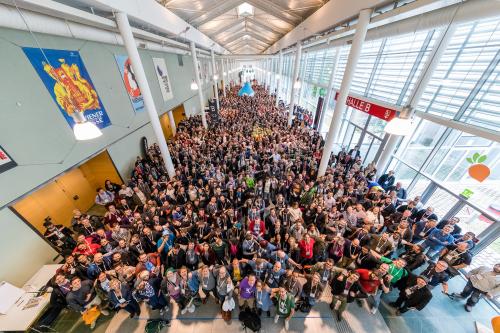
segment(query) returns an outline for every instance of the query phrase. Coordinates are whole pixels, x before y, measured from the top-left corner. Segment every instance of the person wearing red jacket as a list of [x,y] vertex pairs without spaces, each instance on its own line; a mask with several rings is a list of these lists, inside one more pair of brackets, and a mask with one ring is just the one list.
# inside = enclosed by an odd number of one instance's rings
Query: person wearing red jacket
[[100,245],[99,244],[83,242],[79,242],[75,249],[73,250],[73,254],[93,255],[97,252],[100,247]]
[[310,235],[306,233],[303,238],[303,239],[299,241],[298,245],[300,250],[300,254],[301,264],[303,265],[312,263],[313,255],[313,249],[315,241]]
[[249,227],[249,231],[259,239],[261,239],[265,233],[265,224],[261,219],[257,217],[256,219],[250,221]]
[[[360,268],[356,269],[356,272],[360,275],[359,282],[364,290],[368,297],[367,300],[368,304],[370,307],[370,311],[373,315],[376,313],[381,300],[382,293],[387,293],[391,290],[389,289],[390,281],[390,277],[387,273],[389,269],[389,264],[382,263],[379,268],[375,270],[371,270]],[[356,300],[359,302],[361,300]]]

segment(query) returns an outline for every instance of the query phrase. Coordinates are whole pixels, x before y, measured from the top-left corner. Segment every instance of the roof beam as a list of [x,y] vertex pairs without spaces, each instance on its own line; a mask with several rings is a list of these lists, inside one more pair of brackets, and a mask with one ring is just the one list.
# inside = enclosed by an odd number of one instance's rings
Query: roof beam
[[280,35],[287,33],[287,31],[283,29],[278,28],[273,26],[267,25],[269,24],[264,24],[257,20],[251,18],[247,18],[247,22],[253,24],[258,27],[273,33]]
[[213,5],[206,9],[205,9],[203,13],[191,19],[189,23],[198,27],[216,18],[221,15],[245,2],[245,0],[228,0],[221,2],[217,1],[213,2]]
[[241,50],[242,49],[247,48],[252,50],[256,50],[257,51],[262,52],[262,50],[253,46],[252,46],[248,44],[245,44],[241,46],[236,49],[233,50],[233,52],[236,52]]
[[225,44],[226,47],[231,48],[240,43],[244,41],[248,42],[250,40],[255,43],[261,45],[259,46],[267,47],[269,44],[263,42],[257,39],[256,39],[252,36],[250,36],[250,39],[245,39],[235,40],[227,44]]
[[220,40],[221,44],[227,45],[249,33],[246,31],[244,31],[236,34],[235,34],[224,40]]
[[273,45],[271,44],[275,41],[273,40],[269,40],[269,39],[264,37],[264,36],[258,34],[253,31],[247,31],[247,32],[249,35],[257,40],[259,40],[264,43],[268,45]]
[[217,38],[219,34],[220,34],[226,31],[227,30],[231,29],[236,26],[244,22],[245,22],[245,18],[241,18],[228,24],[220,28],[213,32],[207,33],[208,34],[214,38]]
[[295,14],[287,12],[286,9],[270,1],[266,0],[247,0],[246,2],[266,13],[268,13],[273,16],[289,24],[294,26],[303,19]]

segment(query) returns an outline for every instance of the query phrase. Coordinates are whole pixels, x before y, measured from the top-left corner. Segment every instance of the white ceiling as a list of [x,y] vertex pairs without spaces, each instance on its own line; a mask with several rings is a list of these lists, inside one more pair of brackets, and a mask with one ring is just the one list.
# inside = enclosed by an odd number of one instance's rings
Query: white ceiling
[[[329,0],[157,0],[158,2],[231,52],[237,54],[261,53],[281,38],[326,3]],[[238,15],[238,6],[246,2],[253,7],[253,15],[244,17]]]

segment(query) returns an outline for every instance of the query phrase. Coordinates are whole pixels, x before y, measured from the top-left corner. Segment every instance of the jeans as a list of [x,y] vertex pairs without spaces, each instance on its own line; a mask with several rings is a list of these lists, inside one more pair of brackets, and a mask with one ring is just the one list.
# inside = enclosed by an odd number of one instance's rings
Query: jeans
[[378,291],[374,294],[368,295],[368,299],[367,300],[371,308],[372,309],[376,309],[379,307],[381,300],[381,299],[383,292],[382,290],[376,290]]
[[308,302],[308,303],[311,307],[315,305],[316,303],[316,298],[309,295],[303,292],[302,291],[301,297],[303,300]]
[[466,305],[473,307],[477,304],[483,295],[485,293],[474,287],[470,281],[469,280],[460,295],[465,298],[469,297],[468,298],[466,302]]

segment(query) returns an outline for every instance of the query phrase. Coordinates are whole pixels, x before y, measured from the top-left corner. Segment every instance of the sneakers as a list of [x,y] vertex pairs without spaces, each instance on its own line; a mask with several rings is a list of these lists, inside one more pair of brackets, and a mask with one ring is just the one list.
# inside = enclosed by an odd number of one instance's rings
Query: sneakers
[[194,313],[196,308],[194,304],[191,304],[187,309],[189,313]]
[[472,306],[465,304],[464,307],[467,312],[471,312],[472,310]]
[[93,330],[95,328],[96,324],[96,320],[94,321],[90,324],[90,329]]
[[377,313],[378,309],[379,308],[374,307],[372,308],[371,308],[370,312],[373,316],[374,315]]
[[275,315],[274,319],[274,323],[277,324],[279,320],[279,315]]
[[188,310],[188,308],[186,307],[181,310],[181,314],[184,315]]
[[285,330],[287,330],[288,332],[289,328],[289,320],[285,319]]
[[101,314],[103,314],[104,316],[108,316],[110,314],[108,310],[102,309],[100,310]]
[[461,299],[465,298],[459,293],[452,293],[450,296],[453,298],[457,298]]

